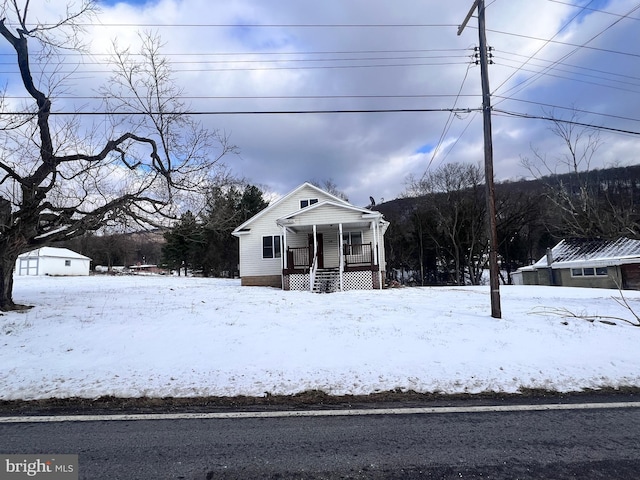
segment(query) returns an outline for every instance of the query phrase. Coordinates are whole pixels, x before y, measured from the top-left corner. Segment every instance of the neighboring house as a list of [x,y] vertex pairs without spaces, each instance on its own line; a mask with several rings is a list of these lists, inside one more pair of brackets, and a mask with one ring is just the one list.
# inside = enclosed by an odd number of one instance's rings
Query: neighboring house
[[546,285],[603,288],[618,288],[640,290],[640,241],[622,237],[616,240],[565,239],[549,250],[546,255],[533,265],[521,268],[514,274],[514,283],[528,285]]
[[384,235],[389,224],[379,212],[357,207],[308,183],[305,183],[278,200],[235,229],[232,234],[239,238],[241,284],[281,287],[285,290],[309,290],[319,292],[382,288],[385,266]]
[[68,276],[89,275],[89,271],[91,259],[66,248],[42,247],[41,248],[22,254],[18,258],[16,262],[16,275],[37,275]]

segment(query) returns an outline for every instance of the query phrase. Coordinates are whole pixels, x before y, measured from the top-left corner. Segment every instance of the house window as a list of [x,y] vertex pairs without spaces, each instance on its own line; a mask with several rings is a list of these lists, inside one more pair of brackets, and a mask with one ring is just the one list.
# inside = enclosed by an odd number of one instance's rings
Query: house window
[[71,266],[71,260],[65,260],[65,266]]
[[315,199],[306,199],[300,200],[300,207],[301,209],[313,204],[318,203],[318,199],[317,198]]
[[343,234],[342,239],[343,249],[345,255],[358,255],[362,254],[362,232],[348,232]]
[[281,258],[281,240],[280,236],[263,236],[263,258]]
[[584,268],[575,268],[571,269],[571,277],[583,277],[604,276],[608,276],[608,267],[596,267],[598,268],[590,267],[586,267]]

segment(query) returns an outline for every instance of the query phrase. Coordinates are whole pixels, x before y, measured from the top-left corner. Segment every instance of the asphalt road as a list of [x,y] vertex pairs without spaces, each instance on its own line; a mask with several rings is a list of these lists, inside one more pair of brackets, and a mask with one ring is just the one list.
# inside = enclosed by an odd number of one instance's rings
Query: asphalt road
[[640,479],[640,407],[541,411],[518,411],[363,415],[353,416],[211,419],[196,419],[22,423],[0,423],[0,453],[79,453],[80,478],[87,479],[294,479],[372,478],[377,479],[431,478],[436,479]]

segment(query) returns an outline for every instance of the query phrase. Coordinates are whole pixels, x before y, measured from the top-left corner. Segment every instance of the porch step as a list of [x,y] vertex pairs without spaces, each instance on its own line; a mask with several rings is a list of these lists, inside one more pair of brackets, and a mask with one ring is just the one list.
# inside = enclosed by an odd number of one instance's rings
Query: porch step
[[313,293],[332,293],[340,290],[340,274],[339,269],[335,268],[319,269],[316,272]]

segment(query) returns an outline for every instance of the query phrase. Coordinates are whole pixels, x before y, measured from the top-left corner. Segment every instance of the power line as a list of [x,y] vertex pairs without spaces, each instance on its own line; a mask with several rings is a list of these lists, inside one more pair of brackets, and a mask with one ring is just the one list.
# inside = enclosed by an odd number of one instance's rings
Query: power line
[[494,113],[513,117],[551,121],[558,123],[563,123],[594,129],[636,136],[640,136],[640,132],[597,125],[569,120],[566,120],[548,116],[536,115],[527,114],[527,113],[514,112],[498,109],[493,109]]
[[635,118],[622,116],[618,115],[608,114],[570,107],[556,105],[528,100],[514,98],[510,97],[494,96],[496,98],[500,98],[506,100],[536,105],[549,108],[556,109],[567,110],[573,112],[605,117],[620,120],[631,121],[636,122],[640,122],[640,118]]
[[[242,58],[218,60],[205,60],[201,59],[202,55],[186,54],[176,55],[181,57],[196,56],[200,58],[196,60],[172,60],[170,64],[227,64],[250,63],[293,63],[308,62],[312,63],[327,62],[334,62],[384,60],[413,60],[436,59],[467,58],[470,56],[461,54],[453,55],[413,55],[374,57],[369,56],[353,57],[311,58],[250,59],[242,59]],[[104,60],[99,60],[78,62],[77,65],[112,65],[116,63],[108,59]],[[34,62],[30,63],[33,66],[50,64],[50,62]],[[15,65],[14,61],[1,61],[0,65]],[[221,55],[223,54],[208,54],[207,56]],[[252,54],[242,54],[245,56],[256,56]],[[354,55],[360,52],[353,52]],[[464,50],[469,51],[469,49]]]
[[[179,72],[232,72],[255,71],[270,71],[293,70],[325,70],[348,69],[381,68],[409,67],[432,66],[463,65],[467,65],[468,61],[464,61],[453,62],[406,63],[384,64],[356,65],[337,65],[311,66],[255,67],[221,68],[181,68]],[[37,72],[43,74],[51,74],[68,75],[77,73],[80,74],[97,74],[101,73],[108,74],[113,72],[106,70],[81,70],[63,71],[55,70],[50,72],[46,71]],[[18,71],[0,71],[0,74],[18,74]]]
[[628,52],[617,51],[615,50],[588,46],[583,44],[583,45],[566,42],[545,39],[543,38],[503,31],[487,29],[489,32],[498,34],[523,38],[551,43],[553,44],[567,46],[580,48],[588,50],[598,51],[606,53],[610,53],[625,56],[640,58],[640,54]]
[[[526,65],[558,35],[566,28],[578,17],[581,12],[579,12],[567,22],[548,40],[531,55],[527,59],[523,64],[497,87],[494,92],[499,90],[503,86],[520,71],[522,67]],[[591,0],[587,6],[591,4],[595,0]]]
[[[580,49],[587,48],[587,44],[591,42],[620,22],[622,19],[631,14],[640,8],[640,3],[633,8],[623,17],[619,18],[598,33],[594,35],[581,45],[576,47],[570,52],[563,56],[551,65],[547,67],[541,72],[536,73],[535,75],[514,86],[507,90],[507,92],[511,91],[517,88],[522,89],[526,84],[530,84],[538,79],[547,71],[552,67],[574,54]],[[537,54],[546,44],[535,53]],[[594,2],[591,0],[587,6]],[[568,23],[560,29],[564,29]],[[506,83],[504,81],[499,88]],[[571,21],[577,17],[574,16]]]
[[[122,28],[138,27],[169,28],[182,28],[186,27],[191,28],[257,28],[449,28],[459,26],[454,24],[424,24],[420,23],[390,24],[377,23],[369,24],[358,24],[354,23],[336,24],[329,23],[305,24],[298,23],[288,24],[266,24],[248,23],[244,24],[232,23],[183,23],[179,24],[161,23],[75,23],[76,26],[85,28],[92,27],[105,27],[109,28],[113,27]],[[57,24],[51,24],[45,23],[41,24],[27,23],[25,25],[31,28],[50,28],[58,26]],[[14,26],[10,22],[6,25]]]
[[[455,114],[454,112],[450,112],[437,144],[434,149],[428,164],[423,174],[422,179],[424,179],[436,156],[438,154],[443,141],[450,128],[454,118]],[[458,101],[461,96],[462,90],[465,84],[470,70],[472,65],[469,64],[466,71],[460,86],[459,90],[454,102],[454,109],[456,106]]]
[[[315,99],[414,99],[462,97],[477,97],[477,95],[469,94],[409,94],[385,95],[381,94],[377,95],[359,95],[266,95],[262,96],[256,95],[243,96],[239,95],[211,96],[180,96],[179,100],[271,100],[269,99],[282,100]],[[105,100],[104,96],[56,96],[55,100]],[[20,100],[34,100],[29,96],[5,96],[4,98]],[[134,96],[118,96],[119,99],[134,99],[139,98]],[[167,96],[159,96],[158,99],[163,100],[171,98]]]
[[558,0],[547,0],[550,2],[561,4],[590,11],[604,14],[612,16],[628,18],[628,19],[633,20],[640,21],[640,18],[632,17],[626,17],[623,15],[595,8],[589,8],[578,5],[571,3]]
[[[326,55],[381,54],[407,54],[430,53],[455,52],[470,51],[470,48],[457,48],[453,49],[410,49],[388,50],[338,50],[316,51],[257,51],[253,52],[249,51],[239,52],[179,52],[163,53],[163,57],[182,56],[186,57],[191,56],[199,57],[208,56],[268,56],[281,55],[285,56],[294,55]],[[57,55],[61,57],[70,57],[105,56],[110,57],[113,53],[94,53],[64,52]],[[14,53],[0,53],[0,57],[15,57]],[[142,53],[129,52],[127,56],[143,56]]]
[[[586,84],[633,93],[639,93],[639,91],[627,88],[590,81],[556,74],[549,73],[548,71],[539,71],[517,67],[513,67],[499,62],[495,62],[496,65],[502,66],[508,68],[514,68],[519,71],[533,73],[535,77],[530,77],[529,80],[536,77],[543,76],[563,79]],[[527,81],[524,81],[519,84],[506,91],[506,92],[513,90]],[[618,82],[621,83],[627,83],[630,85],[640,87],[640,85],[628,82]],[[552,69],[550,67],[544,70]],[[614,79],[609,81],[615,81]]]
[[[560,65],[578,70],[584,70],[590,72],[599,73],[607,76],[624,78],[634,80],[639,80],[640,82],[640,77],[617,73],[610,71],[591,68],[578,65],[572,64],[565,62],[560,62],[543,59],[538,57],[534,59],[539,62],[546,62],[544,63],[552,64],[552,69],[561,70],[553,66],[554,65]],[[494,49],[494,55],[500,54],[504,54],[513,56],[518,57],[527,57],[524,55],[513,52],[509,52]],[[566,73],[570,71],[565,70]]]
[[[289,115],[312,114],[348,114],[371,113],[414,113],[445,112],[468,113],[480,110],[477,108],[388,108],[384,109],[325,109],[303,110],[275,110],[253,111],[173,111],[157,112],[159,111],[140,112],[129,112],[117,111],[111,112],[103,111],[85,112],[51,111],[50,116],[138,116],[161,115],[186,115],[205,116],[216,115],[220,116],[225,115]],[[35,112],[3,112],[3,116],[26,116],[35,115]]]

